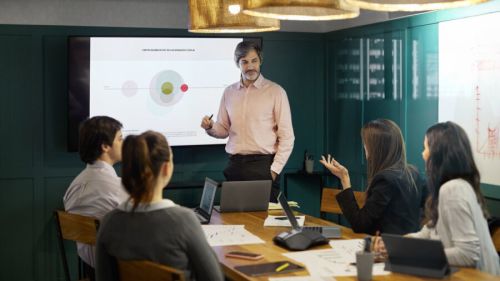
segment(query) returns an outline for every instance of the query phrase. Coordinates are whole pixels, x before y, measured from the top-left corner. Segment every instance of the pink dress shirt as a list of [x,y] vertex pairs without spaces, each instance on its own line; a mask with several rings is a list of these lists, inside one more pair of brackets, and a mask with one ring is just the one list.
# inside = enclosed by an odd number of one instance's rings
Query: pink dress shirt
[[257,80],[247,88],[240,81],[231,85],[226,88],[222,97],[217,119],[212,128],[206,131],[210,136],[218,138],[229,138],[225,149],[228,154],[275,154],[274,160],[271,166],[271,170],[279,174],[285,165],[292,151],[295,138],[292,125],[290,107],[285,90],[277,84],[264,78],[262,73]]

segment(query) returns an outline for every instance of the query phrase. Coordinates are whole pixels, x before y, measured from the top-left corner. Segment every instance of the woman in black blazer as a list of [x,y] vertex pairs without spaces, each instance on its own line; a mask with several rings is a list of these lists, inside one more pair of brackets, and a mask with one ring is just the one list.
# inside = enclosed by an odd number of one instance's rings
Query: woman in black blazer
[[336,197],[344,215],[351,225],[352,229],[356,232],[368,233],[373,235],[378,231],[382,233],[403,234],[417,231],[420,227],[421,210],[424,204],[427,194],[424,182],[420,177],[416,168],[407,164],[405,146],[400,128],[391,120],[383,119],[376,119],[364,125],[361,131],[367,162],[367,169],[368,185],[365,204],[361,209],[358,206],[352,190],[348,170],[338,162],[330,154],[326,158],[322,156],[321,163],[341,180],[343,190]]

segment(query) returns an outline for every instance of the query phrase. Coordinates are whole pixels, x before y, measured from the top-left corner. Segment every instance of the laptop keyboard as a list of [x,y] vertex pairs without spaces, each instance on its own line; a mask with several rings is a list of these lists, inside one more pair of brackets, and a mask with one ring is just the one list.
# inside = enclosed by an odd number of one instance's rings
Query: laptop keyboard
[[199,213],[195,211],[195,213],[198,219],[202,222],[206,221],[206,218],[204,217]]

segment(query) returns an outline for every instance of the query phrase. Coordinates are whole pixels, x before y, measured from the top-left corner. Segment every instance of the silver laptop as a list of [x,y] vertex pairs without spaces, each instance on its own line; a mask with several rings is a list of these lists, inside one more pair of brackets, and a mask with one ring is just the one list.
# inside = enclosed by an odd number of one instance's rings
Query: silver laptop
[[227,181],[222,183],[220,206],[213,207],[219,212],[234,212],[257,211],[266,211],[269,205],[269,201],[272,184],[272,180],[259,180],[257,181]]
[[340,227],[332,226],[306,226],[300,227],[290,207],[286,198],[282,192],[278,196],[278,201],[281,205],[293,229],[298,230],[304,229],[305,230],[313,231],[321,233],[324,237],[329,239],[336,238],[341,238],[341,232]]
[[201,224],[207,224],[210,222],[215,196],[217,189],[218,183],[207,177],[205,181],[204,187],[199,207],[195,208],[194,211]]

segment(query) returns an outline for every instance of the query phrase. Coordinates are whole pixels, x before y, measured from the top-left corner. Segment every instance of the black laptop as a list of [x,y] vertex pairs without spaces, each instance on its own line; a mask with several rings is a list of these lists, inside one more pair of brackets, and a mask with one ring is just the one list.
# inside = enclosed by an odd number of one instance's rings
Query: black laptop
[[332,226],[308,226],[300,227],[291,209],[285,196],[281,192],[278,197],[278,200],[284,210],[287,217],[291,224],[293,229],[300,229],[312,231],[321,233],[324,237],[329,239],[336,238],[341,238],[341,231],[340,227]]
[[211,179],[207,177],[205,181],[202,197],[201,198],[199,207],[195,208],[194,211],[201,224],[208,224],[210,221],[214,200],[218,185],[218,183]]

